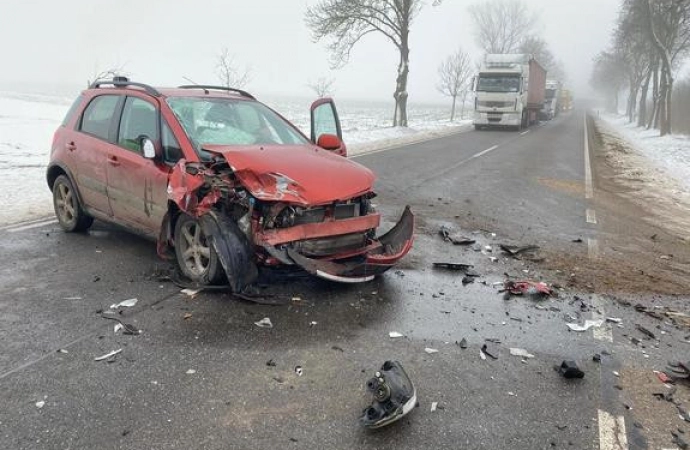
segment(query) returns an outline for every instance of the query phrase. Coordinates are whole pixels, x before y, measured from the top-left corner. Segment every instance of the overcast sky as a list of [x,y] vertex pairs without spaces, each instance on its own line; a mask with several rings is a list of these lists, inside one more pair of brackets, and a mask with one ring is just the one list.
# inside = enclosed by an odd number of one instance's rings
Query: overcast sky
[[[174,85],[185,83],[184,75],[199,83],[217,83],[216,69],[217,57],[223,47],[228,47],[238,62],[251,68],[252,78],[247,89],[258,95],[312,96],[305,84],[322,76],[335,77],[336,98],[392,100],[397,62],[396,49],[381,36],[369,35],[357,45],[348,66],[330,72],[325,42],[314,43],[303,19],[306,6],[317,0],[85,0],[1,0],[0,5],[0,86],[18,82],[83,85],[98,71],[122,65],[136,80],[156,85]],[[576,95],[586,90],[593,56],[608,45],[621,0],[524,0],[540,17],[540,32],[550,45],[554,54],[563,62]],[[445,0],[440,7],[432,7],[429,0],[411,29],[410,101],[443,101],[435,89],[438,64],[460,45],[478,59],[480,53],[474,42],[467,6],[477,0]]]

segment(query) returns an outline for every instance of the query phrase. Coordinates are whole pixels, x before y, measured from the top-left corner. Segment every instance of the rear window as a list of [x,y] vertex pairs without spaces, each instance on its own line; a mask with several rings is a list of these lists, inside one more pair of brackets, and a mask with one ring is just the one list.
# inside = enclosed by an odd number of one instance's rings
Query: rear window
[[111,122],[121,96],[113,95],[103,95],[94,98],[87,107],[84,112],[81,125],[81,131],[106,140],[108,139]]
[[63,120],[61,126],[65,126],[69,123],[81,104],[83,97],[81,93],[75,100],[72,104]]

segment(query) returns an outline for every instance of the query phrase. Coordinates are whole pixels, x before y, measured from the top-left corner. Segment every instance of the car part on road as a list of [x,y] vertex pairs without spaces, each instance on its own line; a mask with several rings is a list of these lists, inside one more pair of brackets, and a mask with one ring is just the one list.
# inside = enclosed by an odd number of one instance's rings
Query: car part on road
[[112,304],[109,309],[117,309],[123,307],[132,307],[136,305],[138,301],[138,299],[137,298],[134,298],[126,300],[116,304]]
[[456,234],[452,234],[452,232],[446,225],[442,225],[439,231],[439,233],[445,241],[450,242],[454,245],[471,245],[476,243],[476,240],[475,240],[462,236]]
[[399,338],[404,337],[404,334],[400,333],[396,331],[392,331],[390,332],[389,333],[389,337],[392,338]]
[[95,361],[100,361],[107,360],[122,352],[122,349],[118,349],[104,355],[94,358]]
[[94,219],[83,210],[79,197],[70,180],[66,175],[60,175],[55,180],[51,188],[53,195],[53,202],[56,216],[61,227],[68,232],[86,231],[92,224]]
[[575,361],[568,360],[564,360],[558,368],[559,373],[565,378],[570,379],[579,379],[584,378],[585,374],[577,365]]
[[273,325],[270,319],[271,318],[266,317],[254,323],[257,326],[261,328],[273,328]]
[[534,358],[534,355],[521,348],[510,348],[510,353],[511,355],[529,359]]
[[433,267],[437,269],[444,269],[453,271],[457,271],[465,273],[475,266],[471,265],[462,263],[438,262],[434,262]]
[[462,349],[467,349],[468,345],[468,343],[466,339],[464,338],[462,338],[461,341],[455,343]]
[[118,317],[111,317],[102,312],[101,317],[105,319],[112,320],[118,322],[115,326],[114,333],[116,333],[120,330],[123,330],[123,334],[128,335],[139,335],[143,332],[132,325],[131,325],[121,321]]
[[516,257],[524,253],[533,253],[539,250],[540,248],[539,246],[535,245],[519,246],[503,244],[499,244],[500,248],[507,254],[512,257]]
[[541,296],[545,297],[553,294],[552,288],[551,290],[545,282],[519,281],[506,280],[503,284],[503,290],[499,291],[505,293],[505,298],[509,299],[511,295],[524,295]]
[[568,323],[566,324],[570,330],[578,332],[584,332],[588,330],[593,327],[596,328],[600,327],[604,324],[605,320],[603,319],[599,319],[595,320],[585,320],[584,324],[582,325],[577,324],[573,323]]
[[497,360],[498,358],[497,353],[493,350],[489,350],[487,344],[484,344],[481,349],[481,352],[486,355],[493,359],[493,360]]
[[301,377],[303,374],[303,368],[300,366],[296,366],[294,369],[295,372],[297,376]]
[[416,391],[412,382],[400,363],[396,361],[385,361],[374,377],[367,381],[366,388],[373,396],[372,404],[364,410],[359,422],[367,428],[374,429],[388,425],[400,419],[413,410],[417,403]]

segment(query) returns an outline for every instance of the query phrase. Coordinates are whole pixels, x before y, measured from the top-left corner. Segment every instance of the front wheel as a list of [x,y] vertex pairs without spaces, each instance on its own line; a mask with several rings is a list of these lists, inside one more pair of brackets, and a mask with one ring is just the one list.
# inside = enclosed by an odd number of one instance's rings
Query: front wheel
[[183,274],[192,281],[202,284],[214,284],[222,281],[224,277],[224,271],[216,253],[206,236],[199,221],[193,217],[183,214],[178,218],[175,228],[174,243],[177,262]]
[[68,177],[64,175],[58,176],[53,184],[53,203],[56,216],[61,227],[68,232],[86,231],[93,224],[93,218],[85,213],[80,203],[75,190],[71,182]]

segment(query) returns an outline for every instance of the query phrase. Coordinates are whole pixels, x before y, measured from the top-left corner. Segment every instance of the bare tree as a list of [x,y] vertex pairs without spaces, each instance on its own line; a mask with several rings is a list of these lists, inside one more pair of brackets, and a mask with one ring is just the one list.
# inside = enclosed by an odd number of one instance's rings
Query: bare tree
[[469,55],[460,48],[455,53],[451,55],[440,65],[438,70],[439,80],[437,87],[438,91],[444,95],[452,98],[452,107],[450,121],[454,120],[456,108],[456,101],[458,96],[462,96],[463,111],[461,113],[461,118],[464,111],[464,105],[470,82],[472,71],[472,64]]
[[[307,8],[305,20],[316,41],[326,38],[330,38],[329,48],[332,53],[332,67],[338,67],[347,63],[352,49],[362,38],[371,33],[380,33],[396,47],[399,53],[399,59],[394,96],[395,106],[393,125],[406,127],[408,123],[407,113],[409,64],[410,47],[409,42],[410,28],[414,19],[424,5],[426,0],[321,0],[315,5]],[[435,0],[434,5],[440,4],[442,0]]]
[[496,53],[501,54],[517,52],[524,40],[531,35],[538,22],[538,18],[536,14],[530,12],[523,0],[491,0],[474,3],[469,8],[475,27],[474,33],[477,45],[487,53]]
[[315,81],[308,84],[308,87],[314,91],[317,97],[321,98],[325,97],[329,95],[333,95],[333,85],[336,81],[332,78],[321,77]]
[[236,61],[234,55],[230,54],[228,48],[223,48],[218,57],[217,68],[217,75],[219,80],[224,87],[231,88],[242,89],[250,82],[251,78],[250,70],[246,67],[240,66]]
[[565,83],[566,75],[561,62],[557,59],[550,49],[546,41],[542,38],[538,36],[532,35],[525,38],[520,46],[519,52],[532,55],[547,72],[549,78],[559,80]]
[[594,62],[594,69],[590,81],[590,85],[597,91],[605,96],[607,110],[614,113],[618,113],[620,91],[626,82],[627,67],[624,58],[619,54],[605,51],[598,54]]
[[116,77],[121,76],[126,77],[130,77],[131,73],[125,70],[124,65],[120,65],[104,70],[100,70],[97,68],[95,68],[91,79],[87,81],[87,87],[91,85],[93,82],[107,80],[111,80]]

